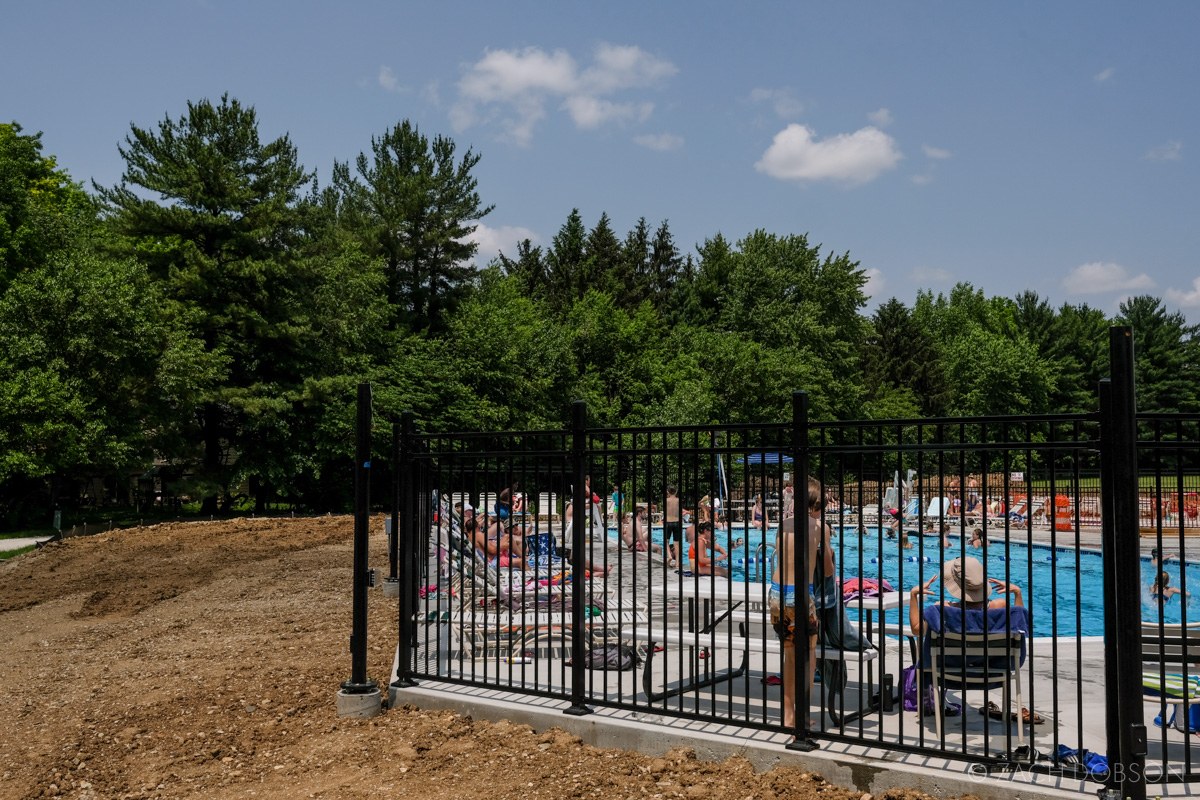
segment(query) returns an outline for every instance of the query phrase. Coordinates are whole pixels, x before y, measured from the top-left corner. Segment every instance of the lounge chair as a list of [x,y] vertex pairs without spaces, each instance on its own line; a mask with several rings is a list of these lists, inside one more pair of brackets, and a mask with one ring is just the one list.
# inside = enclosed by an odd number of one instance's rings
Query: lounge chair
[[[1142,622],[1143,697],[1156,701],[1160,708],[1159,719],[1165,727],[1174,723],[1175,728],[1186,733],[1190,730],[1189,720],[1192,703],[1200,700],[1200,622],[1189,623],[1186,627],[1179,623]],[[1171,720],[1166,719],[1166,705],[1174,706]]]
[[[924,608],[923,616],[927,629],[923,642],[920,662],[922,675],[928,673],[935,691],[934,710],[938,740],[942,737],[945,691],[950,688],[987,690],[1003,688],[1002,714],[1007,715],[1006,708],[1015,707],[1015,717],[1020,721],[1022,704],[1020,669],[1026,658],[1026,638],[1030,631],[1030,616],[1026,607],[969,610],[936,604]],[[1018,745],[1023,744],[1023,724],[1018,726]],[[1011,686],[1015,679],[1016,688],[1014,707]]]

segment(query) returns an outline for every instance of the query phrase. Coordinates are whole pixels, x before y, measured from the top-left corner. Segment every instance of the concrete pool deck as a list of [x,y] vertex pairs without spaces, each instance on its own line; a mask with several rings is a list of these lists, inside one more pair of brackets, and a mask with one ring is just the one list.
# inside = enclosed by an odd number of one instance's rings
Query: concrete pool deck
[[[1055,774],[1022,770],[979,775],[964,760],[947,757],[938,751],[934,720],[903,711],[898,701],[890,712],[871,712],[843,729],[849,739],[819,738],[821,749],[808,754],[784,749],[785,733],[721,722],[732,718],[758,726],[776,724],[781,718],[780,689],[763,683],[765,676],[779,671],[778,657],[754,653],[745,676],[665,701],[667,709],[701,709],[703,719],[688,719],[663,713],[663,702],[649,703],[642,687],[642,668],[625,672],[587,671],[588,692],[622,704],[621,708],[592,705],[594,713],[582,717],[567,715],[571,676],[562,648],[541,648],[531,664],[510,664],[496,656],[475,660],[444,641],[441,652],[429,635],[437,626],[419,625],[418,659],[425,656],[431,677],[412,689],[389,688],[389,703],[455,710],[475,717],[528,724],[539,730],[557,726],[597,746],[631,749],[658,756],[676,746],[691,746],[703,760],[743,756],[762,769],[784,764],[818,772],[831,781],[873,794],[888,788],[914,787],[939,796],[970,794],[983,798],[1080,796],[1094,793],[1101,785],[1071,773]],[[1047,755],[1059,744],[1105,752],[1104,657],[1102,637],[1058,638],[1056,658],[1050,638],[1036,638],[1022,673],[1022,702],[1046,719],[1046,724],[1025,727],[1026,743]],[[1017,745],[1017,725],[983,716],[978,709],[989,701],[1002,705],[1001,691],[967,693],[965,714],[945,720],[945,748],[998,757]],[[1149,765],[1164,764],[1164,746],[1171,770],[1200,763],[1200,737],[1152,725],[1160,707],[1149,701],[1144,707],[1150,743]],[[654,686],[678,685],[686,675],[726,669],[739,655],[716,651],[703,663],[672,648],[655,657]],[[885,671],[898,683],[899,665],[911,663],[903,640],[890,635],[873,667],[875,684]],[[845,710],[854,710],[871,692],[857,663],[850,663]],[[1196,794],[1194,784],[1160,783],[1149,786],[1149,796],[1184,797]],[[1051,544],[1049,529],[1012,529],[1014,541]],[[1082,549],[1100,549],[1100,531],[1086,528],[1078,538]],[[1189,561],[1200,560],[1200,543],[1187,541],[1181,555]],[[1074,534],[1060,531],[1052,536],[1058,547],[1074,546]],[[817,724],[830,734],[838,733],[824,713]],[[631,574],[619,572],[622,595],[630,589]],[[680,608],[655,609],[677,623]],[[1140,541],[1146,557],[1157,542],[1150,536]],[[951,701],[964,702],[959,692],[950,692]],[[1166,553],[1177,552],[1166,538]],[[918,753],[896,747],[922,747]],[[639,571],[638,578],[661,570]],[[454,679],[486,684],[469,686]]]

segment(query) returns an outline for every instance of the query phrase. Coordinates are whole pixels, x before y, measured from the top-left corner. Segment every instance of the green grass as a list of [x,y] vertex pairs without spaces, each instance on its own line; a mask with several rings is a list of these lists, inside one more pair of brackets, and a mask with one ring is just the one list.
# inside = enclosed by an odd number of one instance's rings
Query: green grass
[[5,532],[0,532],[0,541],[18,538],[33,538],[47,536],[51,536],[55,534],[55,530],[51,528],[37,528],[33,529],[27,529]]
[[0,559],[8,559],[31,551],[35,549],[35,544],[11,550],[0,550]]

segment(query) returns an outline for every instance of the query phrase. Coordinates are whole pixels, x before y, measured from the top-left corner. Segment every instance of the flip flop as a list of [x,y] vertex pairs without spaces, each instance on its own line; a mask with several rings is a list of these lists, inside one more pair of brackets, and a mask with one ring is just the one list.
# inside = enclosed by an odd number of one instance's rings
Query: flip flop
[[774,674],[762,678],[762,682],[770,686],[775,686],[781,684],[781,676]]
[[979,712],[993,719],[1004,721],[1003,720],[1007,719],[1014,722],[1017,718],[1016,712],[1011,712],[1006,716],[1003,710],[992,701],[989,701],[986,707],[980,707]]
[[1031,724],[1035,725],[1044,724],[1045,720],[1042,716],[1036,713],[1032,712],[1027,708],[1022,708],[1022,719],[1024,723],[1028,725]]

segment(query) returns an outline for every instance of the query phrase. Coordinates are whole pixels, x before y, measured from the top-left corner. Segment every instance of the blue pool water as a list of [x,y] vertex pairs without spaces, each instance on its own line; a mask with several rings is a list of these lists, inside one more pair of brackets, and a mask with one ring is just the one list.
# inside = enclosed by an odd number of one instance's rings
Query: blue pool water
[[[987,575],[1016,584],[1023,592],[1025,605],[1031,609],[1035,636],[1049,636],[1053,630],[1058,636],[1102,636],[1104,632],[1102,555],[1095,551],[1053,550],[1049,546],[992,540],[985,549],[965,547],[966,554],[984,562]],[[906,591],[940,573],[941,561],[964,554],[957,531],[951,532],[951,545],[943,549],[940,536],[909,533],[912,549],[900,549],[895,539],[888,539],[876,528],[857,529],[848,526],[831,540],[840,575],[887,580],[894,589]],[[774,527],[763,533],[735,522],[730,532],[717,531],[717,542],[729,552],[728,566],[735,581],[758,580],[762,574],[769,580],[775,534]],[[1186,587],[1192,597],[1178,595],[1162,604],[1164,622],[1181,622],[1185,607],[1188,621],[1200,621],[1200,564],[1187,564]],[[1159,620],[1159,600],[1149,594],[1156,571],[1145,558],[1142,563],[1142,619]],[[1170,561],[1161,567],[1171,576],[1170,586],[1184,587],[1180,562]],[[661,527],[652,528],[654,540],[662,544]],[[888,621],[899,622],[900,610],[888,612]],[[768,547],[760,552],[759,545],[765,537]],[[941,583],[939,578],[931,588],[936,594]],[[848,608],[852,620],[857,616],[851,603]],[[743,539],[736,547],[729,542]]]

